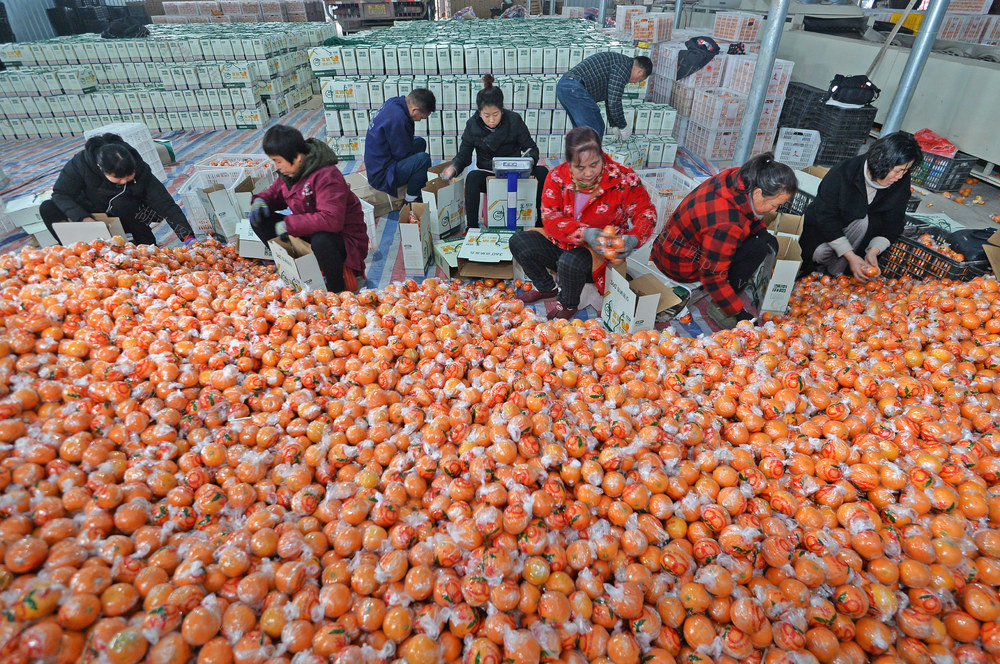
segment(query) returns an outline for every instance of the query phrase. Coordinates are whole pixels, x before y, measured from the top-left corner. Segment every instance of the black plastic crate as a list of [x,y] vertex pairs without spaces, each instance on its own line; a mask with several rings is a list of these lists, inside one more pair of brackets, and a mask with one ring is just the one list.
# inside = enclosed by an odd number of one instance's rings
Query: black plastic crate
[[824,140],[831,139],[846,141],[866,141],[871,132],[878,109],[872,106],[867,106],[860,108],[845,108],[823,104],[816,115],[816,124],[812,128],[818,130]]
[[970,174],[978,159],[971,155],[959,151],[952,159],[924,151],[922,163],[911,171],[911,184],[919,185],[934,191],[947,191],[960,189],[964,185],[964,181]]
[[915,212],[918,210],[920,203],[920,198],[915,196],[911,196],[907,203],[906,210],[908,212]]
[[859,153],[864,146],[865,140],[855,141],[849,141],[833,139],[829,139],[823,137],[815,162],[818,165],[830,166],[855,156]]
[[947,234],[935,227],[927,225],[909,223],[900,238],[878,257],[880,267],[884,275],[890,278],[908,276],[920,279],[930,278],[966,281],[985,274],[990,268],[987,261],[967,261],[961,262],[947,256],[934,249],[921,244],[920,239],[925,233],[939,242],[947,242]]
[[791,82],[788,87],[785,101],[779,121],[779,125],[785,127],[792,127],[804,129],[813,129],[816,117],[823,103],[823,98],[827,92],[818,88],[801,83]]
[[806,207],[813,201],[814,196],[798,190],[795,195],[789,201],[778,208],[777,212],[799,215],[804,214]]

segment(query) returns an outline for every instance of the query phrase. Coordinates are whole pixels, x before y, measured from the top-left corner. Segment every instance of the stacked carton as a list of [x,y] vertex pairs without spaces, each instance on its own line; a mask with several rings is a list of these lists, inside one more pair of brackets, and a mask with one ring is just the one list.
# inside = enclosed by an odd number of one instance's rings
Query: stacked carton
[[[677,110],[678,120],[675,131],[678,142],[692,153],[708,161],[727,165],[733,157],[758,57],[755,53],[732,55],[722,52],[701,69],[681,80],[676,79],[679,55],[686,48],[682,42],[666,42],[654,45],[652,52],[654,64],[654,84],[652,96],[653,101],[667,101]],[[778,123],[790,80],[793,63],[785,60],[775,60],[753,150],[755,154],[770,149],[776,135]],[[728,26],[733,31],[739,29]]]
[[[940,40],[945,40],[977,44],[996,45],[1000,44],[1000,17],[984,15],[991,9],[992,0],[956,0],[950,3],[936,38]],[[898,23],[904,17],[902,12],[889,9],[869,9],[864,12],[875,21],[882,21],[890,23]],[[919,33],[925,16],[924,12],[911,12],[902,26]]]
[[[522,115],[544,159],[561,161],[564,135],[572,126],[556,98],[555,88],[561,74],[590,54],[611,49],[631,55],[640,52],[635,47],[606,38],[588,21],[551,19],[543,22],[510,22],[460,21],[444,23],[407,23],[361,36],[350,46],[315,47],[309,54],[314,74],[319,77],[327,124],[327,141],[343,159],[360,159],[364,152],[364,136],[372,116],[387,99],[408,93],[412,88],[425,87],[436,93],[437,112],[417,126],[416,135],[428,137],[428,152],[435,160],[454,157],[467,119],[474,113],[475,97],[481,86],[481,76],[490,71],[505,94],[505,105]],[[652,153],[655,165],[671,165],[676,148],[671,135],[675,114],[666,104],[643,103],[644,85],[636,84],[626,89],[625,112],[630,126],[643,134],[644,160]],[[553,32],[573,38],[553,42]]]
[[309,23],[292,25],[270,24],[231,26],[152,26],[150,38],[104,40],[95,35],[80,35],[34,42],[0,45],[0,59],[9,68],[0,74],[0,138],[24,138],[36,136],[77,135],[89,129],[117,122],[143,123],[152,130],[261,128],[270,116],[280,116],[307,102],[312,97],[314,80],[305,50],[335,34],[334,25]]
[[302,22],[325,21],[323,0],[168,0],[163,3],[164,15],[152,17],[153,22],[159,24],[235,23],[280,22]]

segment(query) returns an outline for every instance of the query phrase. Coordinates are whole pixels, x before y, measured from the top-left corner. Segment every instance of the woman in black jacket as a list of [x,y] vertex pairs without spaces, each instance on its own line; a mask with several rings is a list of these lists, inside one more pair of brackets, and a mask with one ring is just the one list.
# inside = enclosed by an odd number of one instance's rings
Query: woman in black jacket
[[548,169],[538,165],[539,151],[520,114],[504,108],[504,98],[501,90],[493,86],[494,78],[490,73],[483,76],[484,86],[477,95],[477,111],[467,122],[458,153],[449,166],[442,174],[443,179],[449,180],[457,176],[471,163],[473,150],[475,150],[477,170],[469,171],[465,181],[466,211],[468,228],[479,228],[481,195],[486,192],[488,178],[493,176],[492,161],[494,157],[531,157],[534,163],[532,175],[537,181],[536,219],[540,219],[541,196]]
[[803,260],[802,274],[819,269],[837,277],[849,269],[859,281],[866,282],[870,278],[863,273],[866,266],[877,266],[877,256],[888,248],[900,235],[904,227],[906,207],[910,197],[910,170],[922,162],[922,152],[915,138],[907,132],[895,132],[879,139],[865,153],[835,165],[822,180],[815,198],[805,210],[804,227],[801,244]]
[[94,221],[91,215],[97,213],[118,218],[127,233],[131,233],[135,244],[157,244],[147,220],[157,220],[165,218],[180,240],[188,244],[194,241],[194,233],[184,214],[162,183],[152,173],[137,151],[115,134],[106,133],[89,139],[83,151],[75,155],[63,168],[53,188],[51,200],[44,202],[39,211],[48,229],[58,240],[58,236],[53,229],[53,223],[69,221]]

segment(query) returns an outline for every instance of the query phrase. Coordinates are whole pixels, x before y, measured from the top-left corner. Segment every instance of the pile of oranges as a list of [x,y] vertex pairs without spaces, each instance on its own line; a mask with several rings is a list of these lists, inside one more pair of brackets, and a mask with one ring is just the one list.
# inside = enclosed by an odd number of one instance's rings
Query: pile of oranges
[[183,249],[138,248],[116,240],[0,256],[0,491],[0,661],[21,663],[278,664],[556,662],[734,664],[987,663],[1000,654],[1000,397],[1000,288],[992,277],[967,283],[806,278],[798,285],[789,314],[695,340],[656,331],[614,336],[593,321],[542,321],[515,299],[508,283],[409,282],[362,293],[290,292],[266,269],[210,242]]
[[947,242],[936,239],[933,235],[924,233],[920,236],[919,240],[920,244],[958,262],[965,262],[965,255],[957,252],[950,247]]

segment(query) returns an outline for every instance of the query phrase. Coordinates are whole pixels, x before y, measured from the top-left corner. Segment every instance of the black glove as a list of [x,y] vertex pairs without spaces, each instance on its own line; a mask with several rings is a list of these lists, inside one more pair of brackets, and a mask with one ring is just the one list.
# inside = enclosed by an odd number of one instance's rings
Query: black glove
[[756,317],[742,308],[735,316],[737,322],[744,321],[751,321]]
[[260,224],[270,213],[268,205],[261,199],[255,199],[252,204],[248,218],[252,225]]

